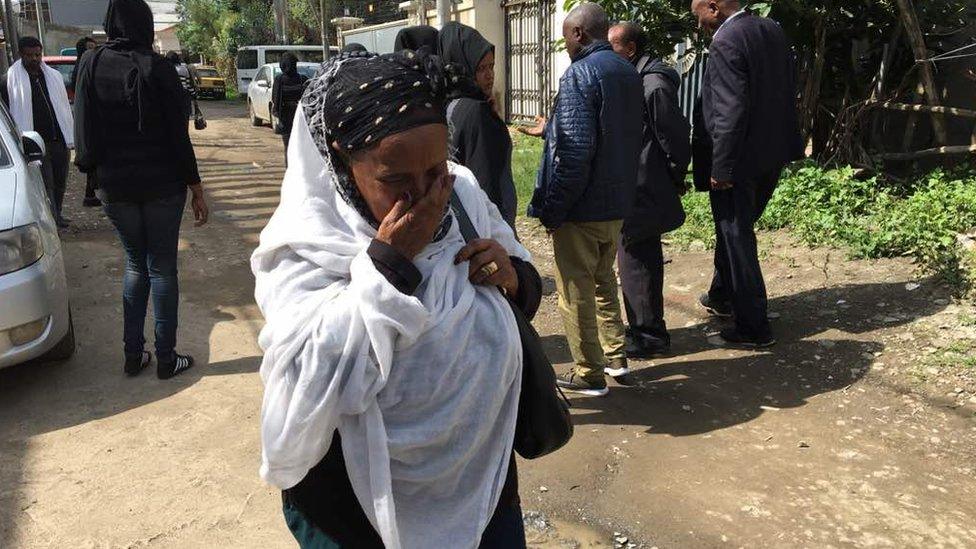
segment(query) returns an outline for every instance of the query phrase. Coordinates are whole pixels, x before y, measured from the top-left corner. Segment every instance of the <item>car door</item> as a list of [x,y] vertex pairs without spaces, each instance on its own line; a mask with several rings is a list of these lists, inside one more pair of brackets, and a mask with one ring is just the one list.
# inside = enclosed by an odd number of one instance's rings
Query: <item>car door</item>
[[271,99],[272,85],[271,74],[271,70],[269,66],[264,66],[259,72],[252,85],[256,87],[253,100],[254,109],[256,114],[263,120],[270,121],[271,117],[269,106]]

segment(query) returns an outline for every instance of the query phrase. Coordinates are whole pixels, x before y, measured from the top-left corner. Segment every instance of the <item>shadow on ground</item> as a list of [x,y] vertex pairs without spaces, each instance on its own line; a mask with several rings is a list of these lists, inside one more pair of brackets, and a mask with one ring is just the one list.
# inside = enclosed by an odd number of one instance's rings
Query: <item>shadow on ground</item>
[[[893,295],[905,295],[903,284],[854,284],[808,291],[771,300],[770,308],[782,315],[773,325],[780,343],[767,352],[753,353],[721,349],[711,344],[706,336],[724,326],[721,321],[711,320],[672,331],[674,356],[655,361],[656,365],[634,361],[633,387],[612,387],[613,398],[572,398],[575,425],[637,425],[646,427],[647,432],[683,436],[700,434],[750,421],[766,411],[803,406],[813,396],[845,388],[864,376],[885,346],[875,341],[858,341],[857,336],[883,328],[898,326],[935,313],[943,308],[925,292],[912,294],[896,303],[887,303]],[[544,338],[547,350],[555,363],[572,362],[563,335]]]
[[[19,531],[32,523],[28,510],[32,502],[25,501],[25,488],[36,481],[27,476],[28,451],[32,437],[85,424],[161,401],[188,389],[205,377],[257,372],[261,360],[256,349],[241,350],[238,358],[237,344],[255,340],[261,323],[253,298],[253,281],[247,260],[261,230],[277,203],[283,169],[272,162],[208,160],[198,147],[200,169],[211,204],[213,223],[203,228],[193,228],[189,212],[184,218],[180,251],[181,312],[178,349],[196,356],[197,366],[172,380],[159,381],[152,367],[136,377],[123,376],[121,358],[121,282],[123,255],[112,228],[98,210],[80,210],[80,178],[73,173],[66,202],[69,216],[79,220],[63,237],[78,347],[74,358],[62,363],[30,363],[0,371],[0,547],[15,546]],[[218,139],[200,131],[193,135],[196,147],[218,146]],[[259,142],[250,136],[225,145],[236,148]],[[146,322],[147,349],[152,350],[152,313]],[[218,339],[227,342],[221,349],[212,343]]]

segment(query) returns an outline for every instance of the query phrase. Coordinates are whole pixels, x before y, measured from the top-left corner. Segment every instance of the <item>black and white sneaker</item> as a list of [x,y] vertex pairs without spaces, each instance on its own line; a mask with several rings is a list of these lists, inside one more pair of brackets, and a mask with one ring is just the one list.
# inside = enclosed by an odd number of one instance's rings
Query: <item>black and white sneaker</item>
[[169,379],[191,368],[194,364],[194,360],[191,356],[174,353],[172,362],[167,362],[159,361],[157,365],[157,377],[164,380]]
[[720,302],[711,299],[707,292],[699,296],[699,304],[711,315],[721,318],[729,318],[733,317],[733,312],[731,304],[727,302]]
[[591,396],[604,396],[608,394],[609,390],[605,379],[601,379],[601,383],[592,382],[588,381],[577,375],[575,371],[571,371],[557,377],[557,386],[570,392]]
[[153,355],[147,351],[143,351],[137,355],[131,355],[127,354],[124,366],[124,371],[126,375],[131,376],[137,375],[151,364]]
[[775,345],[777,341],[771,334],[765,337],[750,337],[743,335],[736,329],[727,329],[721,331],[719,336],[723,344],[730,347],[749,349],[763,349],[771,347]]

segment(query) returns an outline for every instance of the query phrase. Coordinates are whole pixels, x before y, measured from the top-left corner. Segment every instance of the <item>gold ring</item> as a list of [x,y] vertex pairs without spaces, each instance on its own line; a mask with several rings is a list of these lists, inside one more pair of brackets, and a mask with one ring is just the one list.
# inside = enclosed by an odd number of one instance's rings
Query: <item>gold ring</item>
[[495,273],[499,271],[499,266],[493,261],[488,263],[481,267],[480,271],[487,277],[494,275]]

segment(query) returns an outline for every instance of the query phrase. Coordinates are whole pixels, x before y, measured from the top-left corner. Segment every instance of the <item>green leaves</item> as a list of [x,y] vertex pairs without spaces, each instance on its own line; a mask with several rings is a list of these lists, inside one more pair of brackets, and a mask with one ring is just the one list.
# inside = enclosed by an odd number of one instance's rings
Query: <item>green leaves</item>
[[[976,229],[976,173],[948,174],[941,170],[934,171],[905,188],[891,188],[876,178],[859,178],[849,166],[828,171],[808,162],[786,171],[775,194],[759,224],[759,228],[769,230],[787,229],[807,245],[846,248],[853,258],[911,257],[923,271],[938,274],[951,282],[962,282],[961,252],[956,242],[956,234]],[[709,242],[708,232],[714,230],[706,193],[692,193],[683,198],[688,217],[687,224],[674,234],[674,241],[686,244],[695,240]]]

